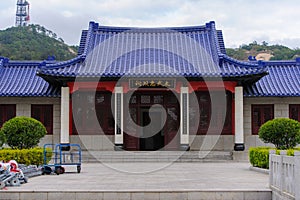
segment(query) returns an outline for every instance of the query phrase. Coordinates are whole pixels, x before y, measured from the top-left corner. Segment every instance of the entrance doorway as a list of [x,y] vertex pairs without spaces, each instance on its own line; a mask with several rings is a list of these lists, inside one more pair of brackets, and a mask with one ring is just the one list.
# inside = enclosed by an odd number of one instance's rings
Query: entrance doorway
[[[178,150],[179,146],[180,132],[179,134],[180,118],[180,113],[178,97],[174,93],[167,91],[157,91],[153,92],[137,91],[127,97],[125,95],[125,101],[130,105],[124,107],[126,113],[130,113],[130,116],[124,118],[124,149],[132,151],[153,151],[162,149],[165,150]],[[130,126],[132,120],[136,126]],[[166,113],[166,119],[164,119],[163,112]],[[153,123],[156,126],[146,126]],[[153,108],[153,106],[158,104],[160,106]]]
[[[162,114],[163,115],[161,110],[157,109],[153,111],[149,111],[149,108],[143,108],[140,115],[141,117],[141,124],[142,128],[140,140],[140,150],[151,151],[158,150],[164,147],[164,137],[162,124],[163,122]],[[156,130],[159,129],[159,131]]]

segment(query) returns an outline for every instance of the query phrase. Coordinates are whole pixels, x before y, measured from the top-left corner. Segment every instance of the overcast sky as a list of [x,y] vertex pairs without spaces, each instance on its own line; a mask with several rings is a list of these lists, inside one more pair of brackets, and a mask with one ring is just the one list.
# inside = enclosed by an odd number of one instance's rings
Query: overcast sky
[[[210,21],[215,21],[217,29],[222,29],[226,47],[237,47],[242,44],[247,44],[253,41],[261,42],[265,41],[271,44],[282,44],[294,48],[300,47],[300,7],[299,0],[195,0],[71,0],[28,0],[30,4],[30,9],[31,23],[35,24],[39,24],[54,32],[67,43],[73,45],[79,45],[81,30],[88,28],[89,21],[95,21],[102,25],[115,26],[128,26],[149,27],[202,25]],[[2,0],[0,10],[0,29],[2,30],[15,25],[16,0]]]

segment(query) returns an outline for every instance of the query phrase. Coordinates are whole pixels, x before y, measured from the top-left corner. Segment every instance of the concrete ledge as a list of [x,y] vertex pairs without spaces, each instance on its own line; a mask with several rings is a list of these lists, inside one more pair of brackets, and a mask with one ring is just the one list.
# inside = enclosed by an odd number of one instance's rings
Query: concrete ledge
[[269,170],[267,169],[260,168],[251,166],[248,168],[253,171],[259,172],[260,173],[269,174]]
[[77,173],[69,170],[64,174],[50,176],[52,175],[33,177],[28,183],[24,184],[20,187],[7,187],[7,190],[0,190],[0,200],[7,199],[25,200],[42,199],[49,200],[56,199],[74,199],[78,200],[83,199],[120,199],[124,200],[129,199],[184,199],[188,200],[199,199],[248,199],[261,199],[266,200],[271,199],[271,191],[268,185],[268,175],[259,173],[249,170],[249,163],[237,162],[229,162],[177,163],[170,163],[146,162],[144,163],[97,163],[83,164],[81,173]]
[[233,160],[236,161],[249,161],[248,151],[233,151]]
[[28,192],[4,191],[0,191],[0,200],[29,200],[38,199],[49,200],[66,199],[87,200],[85,199],[94,200],[138,200],[142,199],[169,200],[215,200],[213,199],[223,200],[227,199],[240,200],[254,199],[259,200],[272,200],[272,195],[271,191],[215,191],[210,191],[98,191],[66,191],[68,192],[60,191],[56,191],[34,192],[36,191]]

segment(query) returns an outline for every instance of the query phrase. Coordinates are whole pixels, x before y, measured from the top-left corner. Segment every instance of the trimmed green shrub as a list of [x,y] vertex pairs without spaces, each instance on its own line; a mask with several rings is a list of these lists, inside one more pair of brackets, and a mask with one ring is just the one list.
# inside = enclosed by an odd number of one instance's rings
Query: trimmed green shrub
[[258,133],[261,140],[267,143],[271,143],[274,144],[277,149],[289,149],[293,148],[298,144],[300,143],[300,123],[297,121],[292,119],[284,118],[279,118],[271,120],[270,120],[263,124],[260,128]]
[[16,117],[11,119],[4,123],[3,127],[1,128],[0,132],[5,135],[7,144],[12,148],[15,149],[17,148],[20,149],[26,148],[24,149],[32,148],[38,145],[39,142],[41,138],[45,136],[47,132],[46,129],[42,123],[35,119],[29,117],[25,117],[21,116],[22,117]]
[[[252,166],[262,168],[268,169],[269,167],[269,150],[274,149],[275,151],[275,148],[267,147],[250,147],[249,150],[249,160]],[[300,151],[300,148],[296,148],[292,149],[288,149],[287,151],[287,155],[290,156],[294,156],[294,152],[295,150]],[[276,154],[280,155],[280,150],[276,149]]]
[[269,167],[269,150],[272,148],[264,147],[252,147],[250,148],[249,149],[249,160],[252,166],[261,168],[265,168],[268,169]]
[[[33,148],[31,149],[21,149],[23,150],[15,149],[4,149],[0,150],[0,160],[3,161],[7,162],[10,160],[15,160],[19,163],[21,164],[32,165],[40,165],[44,164],[43,148]],[[48,154],[52,154],[52,153],[51,149],[47,150]],[[47,163],[48,163],[50,159],[47,159]],[[51,156],[48,157],[51,158]]]
[[6,141],[4,133],[0,131],[0,149],[1,149],[3,145]]

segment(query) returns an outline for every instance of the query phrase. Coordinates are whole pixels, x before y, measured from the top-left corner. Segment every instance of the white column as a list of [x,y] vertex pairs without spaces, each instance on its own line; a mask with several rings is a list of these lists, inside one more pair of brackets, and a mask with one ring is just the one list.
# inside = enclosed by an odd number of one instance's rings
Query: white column
[[188,150],[189,148],[189,98],[188,87],[181,87],[180,100],[180,148],[183,150]]
[[60,143],[63,144],[69,144],[69,107],[70,99],[69,87],[61,87],[61,128]]
[[245,149],[244,142],[244,130],[243,111],[243,88],[242,86],[239,86],[235,87],[235,143],[234,150],[237,151],[242,151]]
[[[115,146],[121,148],[123,147],[123,87],[115,87],[115,109],[114,113],[115,121]],[[118,149],[117,147],[116,149]]]

